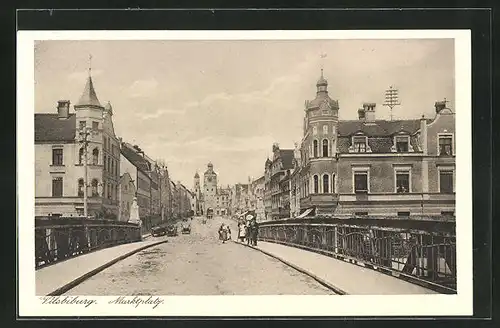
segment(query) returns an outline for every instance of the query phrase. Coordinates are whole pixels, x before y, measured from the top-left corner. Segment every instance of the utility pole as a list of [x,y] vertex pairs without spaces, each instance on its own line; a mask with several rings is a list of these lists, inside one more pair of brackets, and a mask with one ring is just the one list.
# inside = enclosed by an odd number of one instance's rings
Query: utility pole
[[88,186],[88,152],[89,136],[91,135],[92,129],[89,127],[83,127],[79,132],[79,143],[83,146],[84,178],[84,215],[87,220],[88,216],[88,194],[87,190]]
[[390,119],[392,122],[393,118],[393,114],[392,110],[395,106],[402,105],[399,101],[398,94],[398,89],[394,89],[392,85],[385,92],[385,101],[383,105],[384,106],[386,106],[390,108]]

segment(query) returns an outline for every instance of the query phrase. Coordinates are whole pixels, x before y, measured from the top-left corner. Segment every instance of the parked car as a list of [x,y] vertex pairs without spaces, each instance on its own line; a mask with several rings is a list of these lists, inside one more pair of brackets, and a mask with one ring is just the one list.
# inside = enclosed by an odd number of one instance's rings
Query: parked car
[[156,226],[151,229],[151,236],[155,237],[160,236],[166,235],[167,233],[167,228],[163,226]]
[[170,236],[177,236],[178,234],[178,230],[176,225],[168,225],[166,229],[167,235]]
[[191,225],[190,221],[186,220],[184,220],[181,224],[181,230],[183,234],[190,234],[191,232]]

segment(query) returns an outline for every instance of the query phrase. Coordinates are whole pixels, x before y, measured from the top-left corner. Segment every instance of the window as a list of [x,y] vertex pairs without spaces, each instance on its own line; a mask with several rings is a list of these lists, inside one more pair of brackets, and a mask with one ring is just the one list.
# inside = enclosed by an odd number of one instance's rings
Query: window
[[53,149],[52,152],[52,165],[56,165],[59,166],[63,165],[63,149],[59,148],[57,149]]
[[77,190],[78,197],[84,197],[84,181],[83,179],[79,179],[78,182],[78,192]]
[[323,125],[323,134],[327,134],[328,132],[328,125]]
[[410,175],[409,171],[396,171],[396,192],[399,193],[406,193],[410,192]]
[[108,159],[106,154],[104,154],[104,161],[103,163],[105,172],[107,169],[107,165]]
[[328,174],[324,174],[323,177],[323,193],[329,193],[329,176]]
[[319,141],[315,140],[313,142],[313,157],[318,157],[318,142]]
[[367,193],[368,191],[368,172],[355,172],[354,177],[354,187],[355,193]]
[[313,185],[314,185],[313,187],[314,193],[319,193],[319,179],[317,175],[314,175],[313,178]]
[[79,151],[79,155],[78,159],[79,158],[78,162],[80,165],[84,163],[84,148],[80,148]]
[[404,212],[397,212],[397,216],[400,217],[408,217],[410,216],[410,212],[406,211],[402,211]]
[[329,143],[327,139],[324,139],[322,142],[322,156],[324,157],[328,157],[329,147]]
[[313,128],[313,135],[316,135],[317,133],[317,128],[315,125]]
[[400,137],[396,137],[395,141],[396,147],[396,151],[399,152],[408,152],[409,146],[409,137],[407,136],[398,136]]
[[335,193],[335,174],[332,174],[331,187],[331,192],[334,193]]
[[453,193],[453,171],[440,171],[439,174],[439,187],[440,193]]
[[91,184],[92,190],[92,196],[98,196],[98,181],[97,179],[93,179]]
[[367,216],[368,214],[368,212],[355,212],[354,215],[357,216]]
[[453,154],[452,151],[452,136],[450,135],[442,135],[444,136],[439,136],[439,155],[442,156],[450,156]]
[[79,121],[79,129],[82,130],[86,127],[86,121]]
[[63,193],[63,178],[61,177],[54,177],[52,181],[52,197],[62,197]]
[[354,152],[366,152],[366,137],[364,136],[360,136],[362,137],[354,137],[353,140],[353,144]]
[[111,199],[111,184],[108,183],[107,186],[107,198],[110,199]]
[[97,132],[99,128],[99,123],[95,121],[93,121],[92,124],[92,130],[95,132]]
[[98,165],[99,152],[98,148],[94,148],[92,153],[93,157],[93,165]]

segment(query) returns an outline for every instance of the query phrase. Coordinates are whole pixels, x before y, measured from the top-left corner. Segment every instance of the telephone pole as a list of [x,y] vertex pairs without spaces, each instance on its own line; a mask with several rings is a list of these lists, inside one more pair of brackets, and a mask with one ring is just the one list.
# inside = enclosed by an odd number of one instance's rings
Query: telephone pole
[[91,134],[91,127],[85,127],[79,131],[79,142],[83,148],[84,179],[84,191],[83,189],[84,197],[84,215],[87,220],[88,217],[88,194],[87,190],[88,186],[88,151],[89,137]]
[[402,105],[399,101],[398,92],[399,94],[398,89],[394,89],[392,85],[385,92],[385,101],[383,105],[384,106],[386,106],[390,108],[390,119],[392,122],[393,118],[393,114],[392,110],[395,106]]

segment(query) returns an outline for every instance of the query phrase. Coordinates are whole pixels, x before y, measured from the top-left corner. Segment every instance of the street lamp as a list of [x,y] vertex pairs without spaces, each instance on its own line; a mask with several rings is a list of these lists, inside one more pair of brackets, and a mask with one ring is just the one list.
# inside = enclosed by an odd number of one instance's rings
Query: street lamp
[[89,137],[92,133],[92,128],[84,126],[79,131],[79,142],[83,148],[84,179],[84,186],[83,190],[84,194],[84,215],[87,220],[88,217],[88,189],[87,191],[88,185],[88,151]]

